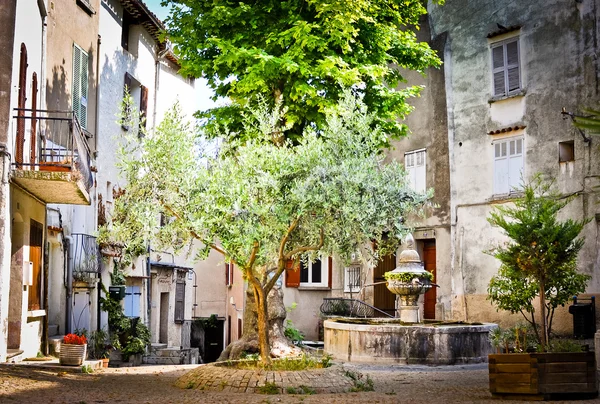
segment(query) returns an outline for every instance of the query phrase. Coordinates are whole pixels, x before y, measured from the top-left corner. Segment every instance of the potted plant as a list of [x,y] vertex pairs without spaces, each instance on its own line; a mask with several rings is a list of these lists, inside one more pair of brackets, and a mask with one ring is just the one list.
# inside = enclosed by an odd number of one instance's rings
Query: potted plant
[[107,331],[103,329],[99,329],[91,333],[89,340],[90,340],[90,357],[95,359],[102,360],[103,368],[107,368],[109,363],[110,351],[112,349],[112,345],[108,341],[109,336]]
[[577,272],[577,256],[585,241],[578,236],[588,220],[577,221],[569,219],[561,222],[556,218],[559,212],[573,198],[563,198],[550,191],[551,184],[544,182],[539,175],[522,187],[523,195],[512,204],[498,207],[491,213],[488,220],[493,226],[501,228],[511,241],[493,249],[490,253],[501,262],[498,274],[491,279],[488,288],[488,299],[499,309],[522,314],[531,327],[531,337],[538,352],[527,353],[527,344],[517,347],[509,340],[525,341],[528,334],[521,331],[491,337],[503,342],[495,346],[502,346],[504,351],[516,353],[501,353],[489,355],[489,372],[490,390],[494,396],[532,395],[545,400],[554,394],[575,393],[597,396],[595,358],[592,352],[561,352],[560,344],[552,344],[552,322],[555,310],[560,305],[564,305],[574,295],[585,291],[589,276]]
[[61,344],[59,358],[59,363],[63,365],[81,366],[86,358],[87,348],[87,339],[85,335],[80,335],[72,333],[65,335]]

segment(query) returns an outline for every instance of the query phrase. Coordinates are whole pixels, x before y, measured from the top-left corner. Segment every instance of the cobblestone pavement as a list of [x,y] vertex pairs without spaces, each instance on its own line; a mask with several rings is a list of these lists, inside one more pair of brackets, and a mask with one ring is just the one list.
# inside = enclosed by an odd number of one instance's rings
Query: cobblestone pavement
[[[327,403],[392,403],[403,402],[418,403],[499,402],[492,399],[488,391],[487,364],[456,366],[427,367],[423,366],[387,366],[344,364],[344,369],[360,372],[373,378],[375,391],[371,392],[317,394],[282,394],[272,395],[191,389],[182,389],[174,386],[177,379],[198,365],[171,366],[147,366],[135,368],[107,369],[90,374],[70,373],[27,366],[0,365],[0,403],[115,403]],[[323,376],[320,381],[329,382],[330,378]],[[596,399],[578,402],[600,402]]]

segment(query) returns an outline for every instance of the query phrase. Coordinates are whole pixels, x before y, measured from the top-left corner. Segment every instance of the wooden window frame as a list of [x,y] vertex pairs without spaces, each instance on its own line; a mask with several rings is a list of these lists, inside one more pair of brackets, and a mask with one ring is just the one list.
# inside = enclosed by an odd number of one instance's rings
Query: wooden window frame
[[185,318],[185,285],[186,285],[185,281],[177,280],[175,286],[176,284],[175,294],[174,317],[174,323],[179,324],[183,323]]
[[[405,171],[406,171],[411,189],[417,192],[425,192],[427,188],[427,150],[423,148],[406,152],[404,155],[404,159]],[[417,186],[418,182],[418,176],[422,175],[422,186]]]
[[[508,195],[515,192],[512,190],[519,185],[521,179],[524,175],[525,163],[525,140],[523,135],[519,135],[496,140],[492,142],[492,154],[494,163],[493,172],[494,177],[493,184],[493,195]],[[508,188],[506,191],[499,188],[497,179],[498,161],[506,159],[507,163],[506,173],[508,184]],[[511,161],[517,157],[521,157],[521,162],[519,170],[519,178],[511,178]],[[515,141],[515,152],[511,154],[510,141]],[[518,141],[521,141],[521,152],[518,154]],[[502,145],[506,145],[506,153],[504,156],[503,152]],[[498,148],[500,151],[500,156],[497,155]]]

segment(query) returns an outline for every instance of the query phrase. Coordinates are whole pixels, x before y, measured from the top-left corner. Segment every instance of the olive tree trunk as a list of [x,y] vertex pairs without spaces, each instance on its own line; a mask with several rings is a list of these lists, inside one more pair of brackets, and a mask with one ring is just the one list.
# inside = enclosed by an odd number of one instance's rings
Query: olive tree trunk
[[[301,351],[298,347],[294,346],[289,339],[284,336],[284,322],[286,315],[286,310],[283,301],[283,293],[280,286],[275,285],[266,297],[266,304],[261,308],[258,307],[256,300],[257,293],[253,290],[251,285],[247,291],[244,318],[243,333],[240,339],[229,344],[221,354],[218,359],[219,361],[239,359],[245,353],[259,353],[262,347],[265,347],[265,355],[268,351],[268,357],[282,357],[299,355]],[[259,331],[262,331],[261,322],[264,326],[265,333],[263,336],[264,340],[260,342]],[[262,345],[265,341],[267,345]]]

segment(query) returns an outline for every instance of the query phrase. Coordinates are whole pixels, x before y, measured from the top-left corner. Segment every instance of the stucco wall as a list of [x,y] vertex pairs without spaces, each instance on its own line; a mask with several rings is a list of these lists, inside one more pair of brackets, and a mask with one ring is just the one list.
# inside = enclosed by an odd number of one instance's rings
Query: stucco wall
[[[498,198],[493,192],[493,141],[504,137],[522,134],[524,138],[524,174],[526,179],[538,172],[555,181],[562,194],[577,194],[562,216],[577,219],[594,217],[600,210],[591,188],[598,183],[599,153],[594,141],[589,146],[568,120],[564,120],[560,113],[563,107],[574,112],[597,102],[597,65],[593,56],[597,51],[597,1],[570,2],[552,1],[512,2],[477,2],[465,0],[448,0],[444,6],[430,5],[433,38],[448,36],[444,51],[451,189],[451,281],[454,285],[449,301],[452,307],[452,317],[472,321],[497,321],[508,324],[519,318],[496,312],[487,300],[486,290],[489,279],[497,272],[499,262],[483,252],[505,238],[485,221],[494,204],[511,203],[505,198]],[[522,84],[522,94],[502,100],[492,99],[492,88],[490,43],[519,34]],[[598,270],[598,222],[594,220],[583,229],[586,243],[579,257],[579,270],[593,276],[587,291],[596,294],[600,289]],[[558,164],[558,142],[573,140],[575,145],[575,163]],[[487,39],[488,34],[498,30],[500,26],[521,26],[519,30]],[[557,331],[570,332],[570,316],[558,315]],[[515,125],[526,126],[522,131],[495,135],[487,133]]]

